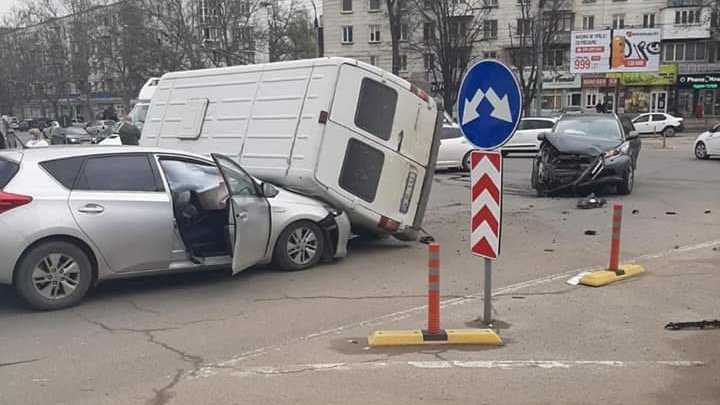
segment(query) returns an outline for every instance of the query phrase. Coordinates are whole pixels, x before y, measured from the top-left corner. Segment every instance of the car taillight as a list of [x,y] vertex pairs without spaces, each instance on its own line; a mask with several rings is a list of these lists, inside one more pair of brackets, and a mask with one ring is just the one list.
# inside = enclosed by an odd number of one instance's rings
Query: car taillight
[[411,92],[413,93],[426,102],[429,102],[429,96],[426,92],[415,85],[411,85]]
[[384,216],[382,216],[378,224],[378,227],[387,231],[391,233],[393,233],[397,232],[401,224],[400,222],[391,219]]
[[0,191],[0,214],[1,214],[15,208],[28,204],[33,201],[32,197],[27,196],[8,193]]

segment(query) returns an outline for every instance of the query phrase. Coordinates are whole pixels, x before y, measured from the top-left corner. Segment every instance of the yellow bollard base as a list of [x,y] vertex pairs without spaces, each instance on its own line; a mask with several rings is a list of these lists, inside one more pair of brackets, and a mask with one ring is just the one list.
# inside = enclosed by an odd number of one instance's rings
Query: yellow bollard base
[[499,346],[503,345],[503,341],[495,331],[491,329],[450,329],[442,331],[441,335],[429,335],[426,331],[418,330],[392,331],[377,331],[368,337],[368,342],[371,347],[388,346],[436,345],[486,345]]
[[621,275],[611,270],[596,271],[582,277],[579,284],[596,287],[604,286],[615,282],[637,276],[645,272],[645,269],[639,265],[621,265],[620,267],[625,273]]

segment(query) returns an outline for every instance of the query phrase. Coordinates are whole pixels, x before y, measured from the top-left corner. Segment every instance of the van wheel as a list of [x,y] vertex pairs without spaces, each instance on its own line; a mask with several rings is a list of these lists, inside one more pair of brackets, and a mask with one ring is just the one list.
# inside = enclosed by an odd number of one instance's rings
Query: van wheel
[[309,268],[317,264],[322,258],[325,247],[325,237],[320,227],[313,222],[304,220],[293,223],[288,226],[281,234],[277,240],[273,255],[273,262],[276,266],[285,271],[297,271]]
[[92,266],[86,253],[76,246],[70,243],[57,241],[40,244],[28,252],[19,263],[15,277],[14,284],[19,294],[30,307],[41,310],[57,310],[75,305],[81,301],[90,288],[92,279]]

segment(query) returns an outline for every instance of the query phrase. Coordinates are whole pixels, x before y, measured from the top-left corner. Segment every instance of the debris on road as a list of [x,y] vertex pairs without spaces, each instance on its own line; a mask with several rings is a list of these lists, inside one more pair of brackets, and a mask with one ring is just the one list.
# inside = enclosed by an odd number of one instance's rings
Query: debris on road
[[576,206],[580,209],[589,209],[600,208],[604,206],[607,202],[605,199],[596,197],[597,196],[593,193],[585,198],[579,200]]
[[708,209],[709,210],[705,210],[704,213],[707,214],[711,214],[712,212],[712,211]]
[[669,215],[677,215],[677,212],[673,211],[666,211],[666,213],[664,214]]
[[631,212],[633,213],[631,214],[636,215],[640,213],[639,210],[636,209]]
[[671,330],[692,329],[709,329],[720,328],[720,320],[714,320],[710,321],[704,320],[703,321],[693,322],[681,322],[675,323],[671,322],[665,325],[665,329]]
[[583,233],[588,236],[593,236],[597,235],[597,231],[593,230],[587,230]]

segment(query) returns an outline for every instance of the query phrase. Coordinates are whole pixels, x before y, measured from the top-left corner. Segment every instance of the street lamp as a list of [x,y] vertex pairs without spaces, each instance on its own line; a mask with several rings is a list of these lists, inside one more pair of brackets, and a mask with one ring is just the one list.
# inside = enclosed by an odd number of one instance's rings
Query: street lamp
[[316,4],[314,0],[309,0],[312,6],[314,11],[314,23],[316,46],[316,57],[322,57],[324,52],[323,51],[323,47],[319,22],[319,18]]

